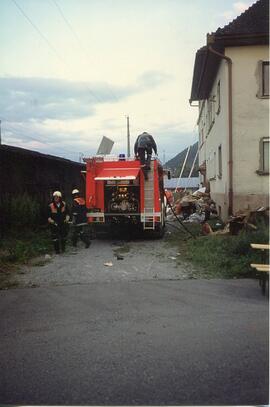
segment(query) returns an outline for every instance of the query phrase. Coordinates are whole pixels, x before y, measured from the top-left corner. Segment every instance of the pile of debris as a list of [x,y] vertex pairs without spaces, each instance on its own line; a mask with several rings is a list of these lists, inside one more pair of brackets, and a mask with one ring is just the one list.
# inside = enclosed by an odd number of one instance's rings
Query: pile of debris
[[[202,235],[213,235],[226,234],[237,235],[242,230],[257,230],[257,226],[261,221],[268,225],[269,219],[269,208],[261,207],[254,210],[239,211],[229,218],[225,226],[219,219],[215,203],[211,198],[210,193],[206,192],[206,188],[204,186],[191,194],[184,191],[178,192],[174,194],[174,200],[171,204],[172,208],[168,208],[167,219],[168,222],[177,220],[176,217],[184,223],[202,224]],[[217,230],[213,231],[212,227],[209,225],[208,221],[216,218],[216,222],[215,226]]]
[[228,223],[231,235],[237,235],[240,231],[244,229],[251,230],[258,230],[257,224],[263,222],[268,225],[269,219],[269,207],[259,207],[258,209],[252,210],[240,211],[236,212],[234,216],[232,216],[228,219]]
[[211,226],[206,223],[203,226],[203,234],[211,234],[215,235],[220,234],[225,234],[238,235],[240,231],[245,230],[257,230],[260,223],[263,222],[267,225],[269,222],[269,208],[260,207],[254,210],[238,211],[235,215],[230,217],[225,225],[224,229],[220,230],[214,232],[211,227]]
[[203,223],[210,219],[217,218],[218,216],[216,206],[214,201],[210,198],[210,193],[206,192],[206,188],[202,187],[196,191],[192,194],[184,192],[185,191],[175,194],[174,202],[172,206],[174,210],[169,209],[167,217],[168,221],[175,220],[174,212],[179,219],[185,223],[196,223],[198,224]]

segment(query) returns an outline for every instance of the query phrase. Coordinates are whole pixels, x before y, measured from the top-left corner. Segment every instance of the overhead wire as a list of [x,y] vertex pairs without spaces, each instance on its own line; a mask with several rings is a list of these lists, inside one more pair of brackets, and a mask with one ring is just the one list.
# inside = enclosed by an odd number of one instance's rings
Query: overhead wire
[[[17,2],[16,0],[12,0],[12,1],[17,8],[29,23],[48,46],[51,50],[70,72],[71,69],[65,60],[58,52],[56,49],[38,27],[30,18],[23,9]],[[85,84],[86,87],[89,93],[99,102],[103,102],[102,98],[99,97],[95,95],[93,91]]]
[[[51,144],[50,144],[42,139],[43,135],[41,133],[40,137],[42,138],[37,138],[33,137],[21,132],[21,130],[22,129],[23,132],[27,132],[30,130],[22,124],[21,123],[17,123],[20,127],[21,129],[14,127],[14,125],[9,124],[11,123],[9,119],[6,118],[1,115],[2,121],[3,126],[4,124],[4,130],[9,130],[6,125],[5,122],[8,123],[8,126],[13,133],[13,131],[18,134],[17,135],[21,136],[22,135],[26,138],[31,140],[40,142],[47,145],[47,146],[51,147]],[[76,156],[81,154],[81,152],[80,151],[76,151],[66,150],[65,148],[65,152],[66,152],[69,154],[76,155]]]
[[[69,66],[64,58],[59,54],[57,50],[54,46],[39,28],[28,15],[25,11],[18,3],[16,0],[12,0],[12,1],[15,6],[36,32],[42,39],[53,53],[61,62],[61,63],[65,65],[66,69],[71,70],[70,66]],[[76,33],[72,26],[68,21],[59,5],[58,5],[55,0],[53,3],[69,28],[75,37],[78,44],[82,45],[78,35]],[[105,101],[101,97],[96,95],[88,86],[85,82],[84,85],[93,98],[97,100],[98,102],[102,103]],[[113,98],[117,101],[119,100],[117,96],[111,91],[110,91]],[[105,84],[107,86],[108,86],[106,82]]]
[[68,27],[69,29],[72,33],[80,47],[82,47],[81,41],[77,34],[70,23],[65,16],[61,8],[57,2],[55,1],[57,0],[52,0],[53,5],[54,4],[58,11],[65,23]]
[[[73,35],[81,51],[84,56],[86,61],[88,60],[88,53],[85,49],[85,48],[80,39],[80,38],[74,29],[71,24],[65,16],[64,12],[63,11],[59,5],[56,0],[51,0],[63,20]],[[108,85],[106,82],[105,85],[110,94],[117,103],[119,100],[119,99],[114,93]]]
[[35,30],[41,38],[45,41],[48,46],[61,62],[65,64],[66,66],[66,64],[65,60],[61,57],[55,48],[47,38],[35,24],[29,17],[22,8],[17,2],[16,0],[11,0],[21,13]]
[[[20,126],[22,127],[22,131],[19,129],[10,124],[9,123],[9,121],[3,117],[2,123],[3,124],[4,124],[3,128],[4,132],[9,131],[16,136],[23,137],[23,139],[29,140],[37,142],[44,144],[49,147],[51,147],[51,145],[47,142],[39,138],[37,138],[30,136],[27,134],[25,134],[25,131],[27,131],[30,129],[24,128],[21,124]],[[64,152],[70,155],[79,156],[80,152],[76,152],[68,150],[65,149]],[[56,147],[56,151],[60,151],[60,149]],[[5,123],[6,122],[3,122],[4,119],[8,124],[7,126]]]
[[[2,116],[1,115],[2,119],[2,124],[4,124],[3,130],[8,131],[10,131],[13,135],[13,133],[18,136],[22,136],[27,139],[30,140],[45,143],[43,144],[49,145],[45,142],[44,142],[38,138],[33,137],[23,133],[17,128],[10,124],[9,121]],[[23,131],[27,131],[29,129],[24,128]],[[5,121],[9,124],[7,126],[4,121]]]

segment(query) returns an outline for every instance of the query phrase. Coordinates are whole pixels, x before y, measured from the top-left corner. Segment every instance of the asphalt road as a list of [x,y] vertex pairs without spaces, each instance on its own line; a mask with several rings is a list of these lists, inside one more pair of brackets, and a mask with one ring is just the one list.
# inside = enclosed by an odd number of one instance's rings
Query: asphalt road
[[268,404],[268,301],[261,294],[256,280],[182,280],[168,281],[163,279],[148,281],[108,281],[69,285],[5,290],[0,292],[1,331],[0,364],[0,403],[48,405],[62,404],[85,405],[220,405],[255,405]]

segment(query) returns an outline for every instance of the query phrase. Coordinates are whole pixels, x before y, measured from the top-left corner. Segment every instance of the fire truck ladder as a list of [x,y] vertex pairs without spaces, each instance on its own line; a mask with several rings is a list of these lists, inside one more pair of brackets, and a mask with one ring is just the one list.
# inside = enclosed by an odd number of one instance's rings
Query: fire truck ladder
[[154,203],[154,161],[151,161],[150,168],[150,169],[147,174],[148,175],[148,179],[144,181],[144,204],[143,225],[143,229],[146,230],[154,230],[155,228]]

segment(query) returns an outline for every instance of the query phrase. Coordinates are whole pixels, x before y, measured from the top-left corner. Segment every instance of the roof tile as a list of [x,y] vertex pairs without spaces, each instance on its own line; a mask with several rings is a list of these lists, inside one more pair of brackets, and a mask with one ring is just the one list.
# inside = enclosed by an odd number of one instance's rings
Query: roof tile
[[251,6],[244,12],[231,22],[222,28],[218,28],[215,34],[216,36],[225,35],[260,34],[264,33],[268,34],[269,30],[269,0],[259,0]]

